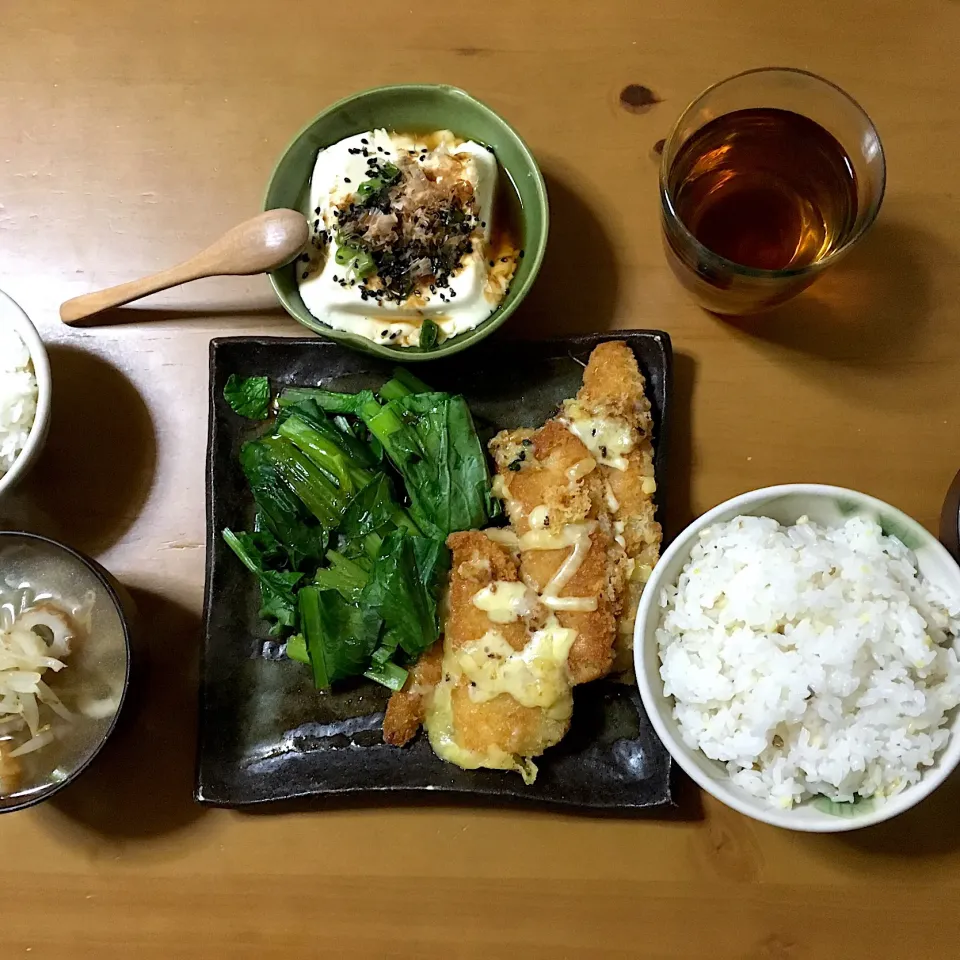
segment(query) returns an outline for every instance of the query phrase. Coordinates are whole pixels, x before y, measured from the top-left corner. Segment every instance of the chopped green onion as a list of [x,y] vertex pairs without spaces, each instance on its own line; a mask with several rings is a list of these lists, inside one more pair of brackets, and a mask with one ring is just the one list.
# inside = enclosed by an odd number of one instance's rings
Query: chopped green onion
[[421,328],[419,342],[420,348],[424,350],[432,350],[437,344],[440,330],[437,324],[431,318],[424,318]]
[[364,278],[376,272],[376,264],[371,254],[359,247],[348,244],[338,246],[334,261],[339,265],[352,269],[357,276]]
[[379,175],[361,183],[357,190],[358,197],[362,200],[366,200],[378,194],[385,188],[394,184],[400,176],[400,171],[394,164],[387,162],[381,165]]

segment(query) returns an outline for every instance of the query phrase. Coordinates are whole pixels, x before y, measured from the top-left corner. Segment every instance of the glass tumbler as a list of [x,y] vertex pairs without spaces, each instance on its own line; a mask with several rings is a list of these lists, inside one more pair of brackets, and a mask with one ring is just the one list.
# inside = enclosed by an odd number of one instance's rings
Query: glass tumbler
[[[757,313],[784,303],[812,283],[822,272],[840,260],[858,242],[875,220],[883,198],[885,183],[885,158],[875,126],[859,104],[834,84],[809,72],[788,68],[762,68],[741,73],[707,89],[684,111],[665,142],[660,169],[661,221],[666,258],[680,282],[703,308],[719,314],[738,315]],[[766,269],[744,265],[715,252],[698,239],[678,213],[677,194],[683,185],[676,162],[685,144],[712,121],[738,111],[765,110],[787,111],[813,121],[833,136],[846,153],[850,169],[851,217],[822,257],[780,269]],[[764,216],[763,204],[751,216]],[[736,118],[729,118],[732,129],[736,130]]]

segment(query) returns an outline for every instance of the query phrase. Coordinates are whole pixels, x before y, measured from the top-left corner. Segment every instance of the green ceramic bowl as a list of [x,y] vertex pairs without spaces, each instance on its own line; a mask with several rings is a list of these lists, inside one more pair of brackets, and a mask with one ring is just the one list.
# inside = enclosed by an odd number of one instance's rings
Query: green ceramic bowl
[[299,210],[309,217],[309,183],[318,150],[359,132],[379,127],[403,132],[449,129],[459,136],[478,141],[493,148],[502,170],[509,176],[521,201],[521,243],[524,253],[508,293],[498,310],[479,326],[446,341],[432,350],[392,347],[375,343],[358,335],[335,330],[314,317],[305,306],[298,291],[295,263],[270,274],[271,282],[285,309],[307,328],[364,352],[407,362],[440,358],[460,351],[486,337],[506,321],[526,295],[539,270],[547,242],[549,215],[545,184],[533,155],[519,136],[498,114],[460,89],[444,85],[412,84],[375,88],[337,102],[318,115],[295,138],[281,158],[271,178],[265,200],[265,209],[288,208]]

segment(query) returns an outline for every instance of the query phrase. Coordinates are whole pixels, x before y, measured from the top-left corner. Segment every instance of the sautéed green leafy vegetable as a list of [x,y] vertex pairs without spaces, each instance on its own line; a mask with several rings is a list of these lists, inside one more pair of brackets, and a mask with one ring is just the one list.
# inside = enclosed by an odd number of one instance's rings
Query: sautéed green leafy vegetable
[[[488,463],[464,398],[433,390],[402,368],[378,392],[338,393],[317,388],[285,388],[277,398],[278,415],[265,434],[241,447],[239,460],[257,509],[251,532],[223,530],[223,539],[260,583],[262,616],[270,625],[271,636],[285,638],[288,657],[309,664],[318,689],[361,674],[395,690],[403,686],[409,665],[436,641],[440,632],[439,598],[450,565],[445,540],[451,532],[483,527],[499,510],[492,496]],[[273,399],[266,378],[229,379],[223,395],[235,413],[254,419],[266,418]]]

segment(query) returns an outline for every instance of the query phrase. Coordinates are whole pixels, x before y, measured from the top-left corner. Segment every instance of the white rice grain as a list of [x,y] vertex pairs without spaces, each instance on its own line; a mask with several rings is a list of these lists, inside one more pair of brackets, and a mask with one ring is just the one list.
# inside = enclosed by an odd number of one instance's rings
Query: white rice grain
[[892,795],[917,780],[948,740],[947,714],[960,703],[960,666],[952,643],[960,631],[960,606],[919,575],[912,552],[870,520],[855,518],[832,530],[802,519],[788,528],[767,517],[740,517],[704,529],[675,587],[666,588],[659,599],[663,612],[657,635],[665,694],[675,698],[674,714],[687,745],[726,765],[732,780],[753,795],[785,808],[817,793],[841,802],[863,797]]
[[0,479],[8,472],[25,445],[36,415],[38,389],[28,349],[12,327],[0,318]]

